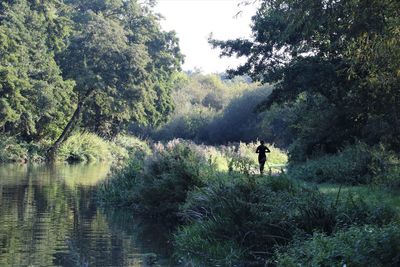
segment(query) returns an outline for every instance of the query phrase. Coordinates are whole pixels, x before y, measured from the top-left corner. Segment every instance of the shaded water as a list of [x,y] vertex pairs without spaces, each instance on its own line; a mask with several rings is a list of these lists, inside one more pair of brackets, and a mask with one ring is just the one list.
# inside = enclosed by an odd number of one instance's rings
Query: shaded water
[[140,222],[130,213],[126,211],[109,211],[99,208],[96,203],[95,194],[96,185],[105,178],[109,170],[109,165],[62,165],[52,166],[0,165],[0,266],[149,266],[156,254],[158,259],[157,266],[171,266],[166,257],[169,253],[167,241],[164,237],[166,233],[162,226]]

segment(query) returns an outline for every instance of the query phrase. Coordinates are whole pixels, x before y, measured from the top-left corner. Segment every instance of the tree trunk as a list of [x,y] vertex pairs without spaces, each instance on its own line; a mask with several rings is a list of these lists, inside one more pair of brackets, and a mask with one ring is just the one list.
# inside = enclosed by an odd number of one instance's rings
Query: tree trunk
[[73,115],[64,129],[61,135],[60,136],[49,149],[47,152],[47,160],[51,162],[55,162],[58,150],[61,146],[66,140],[75,128],[79,120],[82,110],[82,109],[85,104],[86,100],[90,97],[95,93],[95,89],[91,89],[86,92],[86,93],[81,99],[78,103]]
[[84,102],[85,101],[82,101],[78,103],[76,110],[75,110],[73,115],[64,129],[61,135],[60,136],[48,150],[47,153],[47,160],[53,163],[56,159],[57,153],[59,149],[61,146],[69,136],[74,129],[78,122],[82,109]]

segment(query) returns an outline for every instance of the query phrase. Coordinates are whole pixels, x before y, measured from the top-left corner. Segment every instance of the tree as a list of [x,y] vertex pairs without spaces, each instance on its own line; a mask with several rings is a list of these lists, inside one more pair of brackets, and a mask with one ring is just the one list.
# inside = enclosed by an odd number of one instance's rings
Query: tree
[[[317,120],[312,132],[307,129],[299,130],[309,141],[305,144],[308,155],[317,149],[321,149],[327,152],[334,152],[347,142],[353,142],[356,138],[375,143],[384,142],[399,151],[400,145],[399,113],[400,109],[400,57],[399,51],[400,37],[400,2],[395,0],[263,0],[257,13],[253,18],[252,28],[254,37],[251,41],[242,39],[223,41],[209,40],[216,47],[221,47],[223,56],[247,56],[247,62],[234,70],[230,70],[230,75],[249,74],[253,79],[275,84],[274,92],[258,107],[259,111],[266,110],[274,103],[294,103],[301,94],[306,100],[306,108],[318,111],[321,107],[320,103],[324,103],[325,117]],[[323,129],[326,134],[318,135]]]
[[172,109],[169,97],[169,84],[173,73],[179,69],[182,59],[175,35],[161,31],[157,19],[148,8],[141,6],[135,1],[85,1],[75,0],[67,2],[75,8],[71,16],[75,24],[75,32],[71,37],[67,49],[58,57],[64,76],[76,82],[75,91],[78,97],[77,106],[73,115],[60,136],[49,151],[50,158],[54,157],[57,150],[79,123],[81,114],[85,113],[83,126],[96,131],[101,134],[111,136],[124,128],[131,121],[142,123],[157,123]]
[[70,116],[73,107],[71,101],[74,95],[73,90],[73,81],[63,79],[61,71],[54,58],[54,51],[61,50],[63,41],[69,30],[68,21],[58,15],[57,6],[61,11],[64,6],[56,1],[48,1],[44,4],[33,1],[2,1],[0,6],[0,127],[3,133],[17,135],[26,141],[55,138],[66,123],[66,117]]

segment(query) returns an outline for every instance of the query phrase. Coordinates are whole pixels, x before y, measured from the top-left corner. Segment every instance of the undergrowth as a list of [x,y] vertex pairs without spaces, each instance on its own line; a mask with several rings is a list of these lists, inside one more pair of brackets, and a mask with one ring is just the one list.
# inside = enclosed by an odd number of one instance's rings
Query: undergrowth
[[178,257],[197,266],[213,266],[217,265],[226,266],[262,266],[272,263],[275,250],[283,248],[295,240],[305,240],[317,232],[324,233],[330,235],[341,229],[347,228],[355,225],[365,225],[369,224],[383,226],[398,219],[396,211],[392,208],[386,205],[378,203],[368,203],[358,198],[348,195],[331,200],[317,190],[305,188],[286,176],[274,176],[259,180],[254,184],[239,174],[238,178],[224,182],[215,182],[191,192],[186,202],[182,207],[182,215],[187,223],[178,230],[175,236],[175,243]]
[[297,241],[293,243],[283,252],[278,253],[275,257],[277,266],[285,267],[306,266],[352,266],[356,267],[371,266],[381,267],[386,266],[400,266],[400,228],[398,224],[391,224],[382,227],[374,226],[355,226],[348,229],[341,230],[330,236],[322,233],[316,233],[309,239],[305,241]]
[[385,186],[389,188],[400,188],[400,159],[392,152],[387,150],[382,146],[371,147],[362,143],[358,143],[347,147],[337,154],[325,155],[302,163],[290,164],[289,169],[289,175],[294,178],[317,183],[334,183],[355,185],[360,184],[376,184]]
[[[181,140],[174,140],[165,144],[155,143],[151,154],[132,158],[126,166],[115,170],[99,191],[99,199],[107,205],[117,205],[127,207],[143,216],[171,222],[175,231],[173,242],[175,246],[175,256],[177,260],[195,266],[266,266],[278,264],[277,255],[286,255],[288,263],[294,246],[305,246],[318,234],[330,240],[343,232],[370,226],[380,230],[399,222],[398,211],[386,203],[367,200],[360,196],[339,191],[333,196],[322,193],[315,187],[311,187],[285,174],[276,174],[265,176],[252,175],[251,169],[254,165],[254,146],[242,144],[228,147],[208,147]],[[350,249],[345,253],[356,253]],[[236,166],[230,163],[236,159]]]

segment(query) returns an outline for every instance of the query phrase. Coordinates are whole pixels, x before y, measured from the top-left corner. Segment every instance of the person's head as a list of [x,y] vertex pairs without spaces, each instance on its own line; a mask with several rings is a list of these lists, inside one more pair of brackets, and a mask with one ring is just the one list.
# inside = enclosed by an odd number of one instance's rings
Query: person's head
[[265,142],[262,140],[260,141],[261,145],[264,145]]

